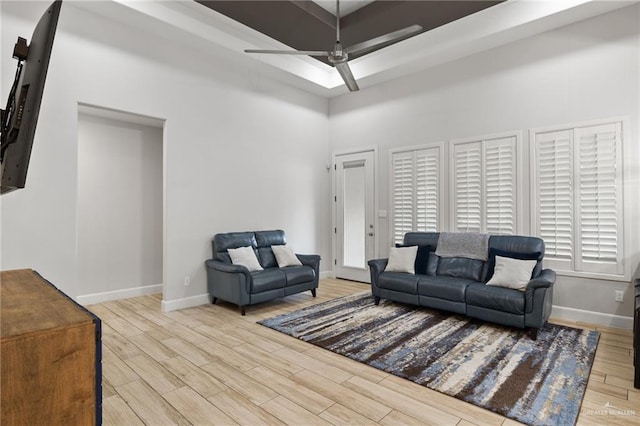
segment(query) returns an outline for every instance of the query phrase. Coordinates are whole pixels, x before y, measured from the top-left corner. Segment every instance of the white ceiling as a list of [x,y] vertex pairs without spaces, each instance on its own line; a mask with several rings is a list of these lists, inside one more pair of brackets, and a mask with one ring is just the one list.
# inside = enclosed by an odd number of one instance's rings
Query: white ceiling
[[[505,2],[348,62],[362,90],[377,84],[546,31],[617,9],[638,2],[633,1],[544,0],[509,0]],[[306,56],[280,55],[249,55],[242,52],[248,48],[273,49],[288,48],[281,43],[191,0],[159,1],[114,0],[108,3],[79,1],[73,4],[148,31],[170,36],[180,42],[208,46],[219,55],[221,51],[232,61],[249,65],[263,74],[312,93],[329,98],[348,93],[338,73],[334,68]],[[366,1],[354,0],[343,3],[354,3],[351,7],[362,7]],[[318,0],[318,4],[331,1]]]
[[[340,15],[343,17],[373,2],[375,0],[340,0]],[[336,14],[336,0],[311,0],[335,16]]]

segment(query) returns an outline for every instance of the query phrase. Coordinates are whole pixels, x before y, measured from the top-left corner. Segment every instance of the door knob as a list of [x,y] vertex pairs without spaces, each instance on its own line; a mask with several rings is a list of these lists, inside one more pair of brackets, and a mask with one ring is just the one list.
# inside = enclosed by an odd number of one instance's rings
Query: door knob
[[370,236],[374,236],[374,233],[373,232],[369,232],[368,235]]

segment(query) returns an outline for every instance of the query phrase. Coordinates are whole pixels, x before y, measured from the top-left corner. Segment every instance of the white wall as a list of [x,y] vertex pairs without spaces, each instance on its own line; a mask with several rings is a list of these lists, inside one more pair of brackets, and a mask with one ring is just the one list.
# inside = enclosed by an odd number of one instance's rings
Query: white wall
[[[210,239],[216,232],[284,228],[291,244],[300,252],[319,253],[324,259],[320,268],[329,268],[330,250],[327,163],[330,159],[328,144],[328,100],[262,78],[245,62],[229,59],[214,49],[203,54],[204,45],[183,45],[86,12],[68,1],[63,4],[43,99],[26,188],[1,197],[1,269],[34,268],[72,297],[84,294],[79,277],[78,232],[78,136],[78,102],[164,119],[164,195],[164,288],[165,309],[206,302],[205,260],[211,256]],[[36,22],[49,3],[1,1],[2,93],[5,100],[16,67],[10,53],[18,35],[29,37]],[[182,285],[186,275],[191,276],[191,286]]]
[[[389,201],[389,149],[511,131],[523,131],[524,174],[528,176],[528,129],[545,126],[620,116],[629,116],[631,125],[625,158],[628,175],[625,183],[628,187],[626,203],[630,213],[626,235],[632,244],[625,261],[638,265],[640,225],[639,176],[640,151],[638,136],[640,108],[640,7],[636,5],[503,46],[355,93],[332,99],[330,103],[330,138],[332,151],[341,151],[375,144],[379,146],[380,186],[377,191],[381,209],[392,210]],[[601,319],[612,319],[608,315],[631,317],[632,293],[629,283],[560,277],[555,288],[554,304],[569,308],[606,313]],[[380,218],[379,247],[381,255],[388,252],[390,229],[388,219]],[[626,291],[624,304],[614,302],[614,291],[621,289]],[[526,191],[523,212],[524,222],[528,224],[529,196]],[[557,309],[554,313],[562,314],[568,312]]]
[[157,284],[162,284],[163,234],[163,127],[152,126],[94,115],[90,112],[78,114],[78,169],[77,224],[78,299],[84,303],[96,303],[101,300],[127,297],[130,293],[122,291],[137,287],[139,292],[158,292]]

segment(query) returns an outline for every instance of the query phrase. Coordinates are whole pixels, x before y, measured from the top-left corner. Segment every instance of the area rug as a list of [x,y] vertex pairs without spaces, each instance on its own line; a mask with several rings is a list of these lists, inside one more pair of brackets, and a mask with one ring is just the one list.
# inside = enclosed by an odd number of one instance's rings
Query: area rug
[[286,314],[260,321],[260,324],[451,396],[530,425],[573,425],[577,420],[600,334],[564,326],[549,324],[539,331],[537,341],[531,340],[523,330],[499,326],[443,312],[383,300],[376,306],[370,293],[344,297]]

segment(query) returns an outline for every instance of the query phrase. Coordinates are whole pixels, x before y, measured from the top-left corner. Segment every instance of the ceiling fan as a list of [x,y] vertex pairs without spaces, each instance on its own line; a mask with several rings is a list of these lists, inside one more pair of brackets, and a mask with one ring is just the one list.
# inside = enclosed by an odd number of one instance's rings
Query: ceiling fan
[[300,55],[317,56],[324,56],[328,57],[328,61],[335,66],[350,91],[358,91],[359,87],[354,77],[348,64],[349,55],[358,55],[371,52],[392,43],[420,33],[424,28],[419,25],[413,25],[345,48],[343,48],[340,39],[340,17],[339,0],[336,0],[336,42],[332,51],[309,51],[287,50],[274,50],[246,49],[245,53],[278,54]]

